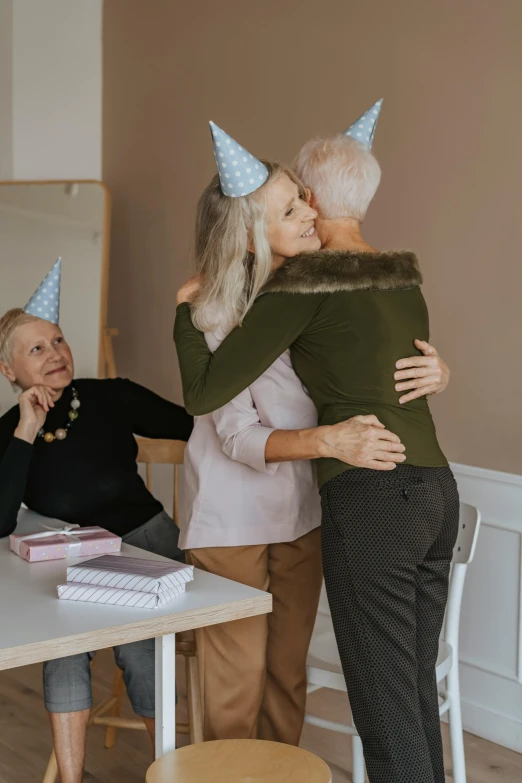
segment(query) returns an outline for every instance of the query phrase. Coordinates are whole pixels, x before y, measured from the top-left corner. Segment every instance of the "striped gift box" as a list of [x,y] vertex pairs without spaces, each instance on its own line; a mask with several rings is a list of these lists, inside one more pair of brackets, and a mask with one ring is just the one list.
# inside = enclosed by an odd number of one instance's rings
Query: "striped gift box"
[[156,593],[138,591],[77,583],[70,582],[58,586],[58,595],[61,599],[74,601],[91,602],[102,604],[154,609],[161,607],[185,592],[186,582],[174,589],[165,588],[162,592]]
[[193,567],[173,561],[168,562],[130,557],[107,555],[103,555],[67,568],[67,582],[108,586],[113,588],[130,590],[149,593],[161,593],[165,588],[172,589],[193,580]]
[[61,599],[153,608],[162,606],[185,591],[187,583],[193,580],[193,567],[173,561],[168,562],[130,557],[104,555],[67,568],[67,584],[58,586],[58,595]]

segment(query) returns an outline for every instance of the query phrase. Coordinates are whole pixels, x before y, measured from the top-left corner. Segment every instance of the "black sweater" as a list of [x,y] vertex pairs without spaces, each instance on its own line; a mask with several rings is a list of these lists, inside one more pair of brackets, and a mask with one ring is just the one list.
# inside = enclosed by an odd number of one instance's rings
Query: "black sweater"
[[[162,510],[162,506],[150,493],[136,470],[137,447],[134,434],[152,438],[188,440],[194,422],[183,408],[126,379],[103,380],[81,379],[73,382],[81,404],[78,420],[74,421],[65,440],[48,443],[38,436],[34,445],[12,436],[19,422],[19,407],[15,406],[0,418],[0,538],[13,532],[21,502],[40,514],[83,526],[98,525],[122,536],[142,525]],[[72,393],[70,385],[47,416],[44,429],[53,432],[66,424]]]

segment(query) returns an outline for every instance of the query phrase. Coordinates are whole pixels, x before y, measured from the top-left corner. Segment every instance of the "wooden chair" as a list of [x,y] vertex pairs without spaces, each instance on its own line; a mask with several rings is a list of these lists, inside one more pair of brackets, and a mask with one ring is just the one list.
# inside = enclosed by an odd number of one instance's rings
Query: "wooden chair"
[[137,462],[145,464],[146,474],[146,483],[147,487],[151,492],[152,472],[152,464],[169,464],[174,466],[173,511],[173,520],[179,528],[179,480],[180,468],[183,463],[186,444],[182,441],[141,438],[136,438],[138,445],[138,453]]
[[[176,634],[176,652],[185,657],[186,682],[189,720],[187,724],[178,723],[176,729],[178,733],[189,734],[191,744],[203,742],[203,722],[201,693],[194,635],[192,631]],[[178,502],[179,470],[184,458],[185,443],[181,441],[156,439],[136,438],[138,445],[138,453],[137,462],[146,465],[146,486],[151,490],[152,464],[169,464],[174,466],[173,518],[177,525],[179,519]],[[120,714],[124,690],[123,676],[121,670],[116,667],[111,696],[106,700],[92,709],[89,724],[105,726],[105,747],[109,749],[115,745],[117,729],[147,730],[144,723],[140,718],[122,718]],[[53,749],[42,783],[56,783],[58,775],[55,753]]]
[[113,378],[117,378],[116,366],[114,352],[112,338],[119,336],[119,329],[106,327],[104,330],[102,339],[104,358],[104,373],[103,377]]
[[194,746],[189,746],[167,753],[152,764],[146,775],[146,783],[209,783],[245,783],[249,781],[263,783],[332,783],[331,771],[324,761],[306,750],[280,743],[257,740],[222,740],[207,742]]

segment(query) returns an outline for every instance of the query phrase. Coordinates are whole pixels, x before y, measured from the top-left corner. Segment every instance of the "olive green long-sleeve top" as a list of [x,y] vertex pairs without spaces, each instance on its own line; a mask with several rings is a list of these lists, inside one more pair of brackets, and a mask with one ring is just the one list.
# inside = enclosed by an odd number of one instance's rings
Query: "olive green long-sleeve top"
[[[191,415],[204,415],[226,404],[262,374],[289,347],[294,369],[307,388],[318,411],[320,425],[334,424],[360,414],[375,414],[385,427],[399,436],[406,449],[406,464],[432,467],[447,466],[447,461],[439,446],[426,397],[400,406],[393,378],[396,360],[412,353],[414,338],[429,340],[428,312],[420,288],[422,280],[416,257],[411,253],[359,253],[339,251],[321,251],[290,259],[276,271],[240,327],[231,332],[214,354],[209,351],[203,334],[192,325],[189,304],[180,304],[177,309],[174,333],[182,377],[185,405]],[[318,461],[319,486],[352,466],[335,459],[322,459]]]

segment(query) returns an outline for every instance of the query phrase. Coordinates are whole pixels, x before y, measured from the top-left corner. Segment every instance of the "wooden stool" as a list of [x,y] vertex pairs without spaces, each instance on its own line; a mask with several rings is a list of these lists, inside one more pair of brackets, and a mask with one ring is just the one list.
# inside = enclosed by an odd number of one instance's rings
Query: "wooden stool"
[[184,747],[166,754],[154,762],[148,770],[145,783],[218,783],[331,783],[332,779],[329,768],[325,762],[308,751],[281,743],[256,740],[219,740]]

